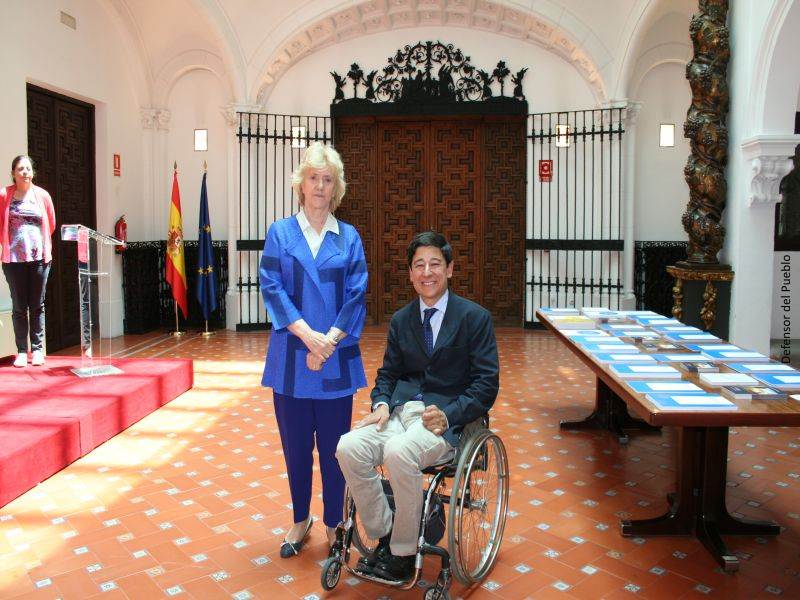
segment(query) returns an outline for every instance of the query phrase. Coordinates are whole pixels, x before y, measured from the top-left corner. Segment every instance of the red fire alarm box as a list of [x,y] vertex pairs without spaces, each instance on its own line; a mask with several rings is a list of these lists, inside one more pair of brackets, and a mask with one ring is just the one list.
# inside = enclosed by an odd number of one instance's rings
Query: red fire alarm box
[[552,159],[539,159],[539,180],[542,182],[551,182],[552,180],[553,163]]
[[120,154],[113,154],[113,175],[118,177],[121,176],[121,158]]

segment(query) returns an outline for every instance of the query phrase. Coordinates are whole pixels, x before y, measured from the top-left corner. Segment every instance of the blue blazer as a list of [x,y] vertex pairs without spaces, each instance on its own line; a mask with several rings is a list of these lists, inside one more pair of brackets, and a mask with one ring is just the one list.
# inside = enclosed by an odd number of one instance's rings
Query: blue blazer
[[[271,387],[278,393],[299,398],[330,399],[346,396],[367,385],[358,344],[366,316],[365,296],[368,276],[362,242],[355,228],[339,220],[339,234],[327,232],[316,258],[312,255],[296,217],[292,216],[275,222],[269,228],[260,264],[260,285],[266,308],[273,326],[262,381],[262,386]],[[307,349],[301,340],[288,331],[287,326],[301,318],[314,330],[326,333],[333,325],[347,334],[320,371],[312,371],[306,367]]]

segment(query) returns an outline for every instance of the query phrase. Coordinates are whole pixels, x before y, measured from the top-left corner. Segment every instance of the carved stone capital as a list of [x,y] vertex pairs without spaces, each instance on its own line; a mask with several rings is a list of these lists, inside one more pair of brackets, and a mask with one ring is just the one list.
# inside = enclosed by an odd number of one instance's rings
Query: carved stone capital
[[627,104],[625,114],[625,122],[627,127],[635,127],[637,123],[638,117],[641,111],[643,104],[642,102],[634,101],[629,101]]
[[237,113],[242,112],[260,112],[262,109],[261,105],[255,104],[231,103],[221,107],[220,111],[224,118],[226,123],[229,128],[237,128],[239,124],[239,118]]
[[157,111],[157,121],[156,125],[158,130],[169,131],[169,122],[171,118],[171,114],[169,110],[163,109]]
[[779,189],[780,182],[790,171],[792,167],[791,157],[794,153],[795,146],[800,142],[800,135],[761,135],[749,139],[742,143],[742,150],[744,158],[749,167],[748,175],[749,191],[747,198],[747,205],[751,207],[756,206],[772,206],[781,200]]
[[153,108],[141,108],[140,111],[141,124],[143,129],[147,130],[151,130],[155,128],[158,110]]

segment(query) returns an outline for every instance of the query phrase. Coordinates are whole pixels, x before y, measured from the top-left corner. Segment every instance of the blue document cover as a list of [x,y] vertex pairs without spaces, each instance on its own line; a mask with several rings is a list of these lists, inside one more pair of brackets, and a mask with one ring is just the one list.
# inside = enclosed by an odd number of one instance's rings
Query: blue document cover
[[579,345],[594,344],[618,344],[616,345],[624,344],[624,342],[618,338],[613,336],[604,336],[597,335],[593,336],[570,336],[570,340]]
[[724,410],[737,410],[738,408],[736,404],[719,395],[706,394],[662,394],[657,393],[645,395],[647,399],[659,408],[665,410],[691,411]]
[[574,308],[556,308],[546,307],[544,308],[538,308],[542,313],[549,316],[554,315],[578,315],[579,311]]
[[707,357],[700,353],[665,353],[661,354],[652,354],[653,357],[660,362],[704,362],[709,361]]
[[623,352],[630,353],[640,353],[640,350],[636,346],[628,344],[608,343],[603,343],[597,344],[587,344],[582,347],[587,352],[595,354],[600,353],[619,353]]
[[708,394],[703,389],[693,383],[686,381],[632,381],[627,383],[636,393],[650,394],[655,393],[662,394]]
[[766,373],[775,374],[779,374],[800,375],[800,372],[786,364],[769,361],[771,362],[751,363],[733,363],[727,366],[738,372],[749,374],[762,374]]
[[742,350],[741,348],[733,344],[725,343],[720,340],[720,343],[683,343],[683,347],[694,352],[703,352],[706,350]]
[[655,317],[653,316],[637,316],[633,318],[641,325],[654,327],[677,326],[682,326],[683,324],[677,320],[659,316]]
[[683,333],[669,332],[665,332],[664,336],[671,341],[678,342],[707,342],[720,341],[719,338],[706,332],[699,331],[697,332],[687,332]]
[[737,350],[705,350],[701,353],[713,361],[738,362],[767,362],[770,360],[768,356],[756,352],[739,349]]
[[800,373],[796,373],[794,374],[758,374],[754,375],[757,380],[773,388],[784,390],[795,390],[800,389]]
[[676,325],[664,325],[666,326],[652,325],[651,330],[657,331],[663,334],[670,334],[668,335],[684,333],[705,333],[700,329],[695,327],[680,324]]
[[602,363],[619,363],[642,364],[657,364],[657,361],[650,355],[645,354],[625,353],[626,352],[618,353],[610,352],[608,353],[601,353],[593,354],[593,357],[598,361]]
[[681,379],[681,373],[673,367],[656,363],[655,365],[649,364],[628,364],[611,364],[610,369],[613,374],[624,379],[648,379],[652,380],[667,379]]

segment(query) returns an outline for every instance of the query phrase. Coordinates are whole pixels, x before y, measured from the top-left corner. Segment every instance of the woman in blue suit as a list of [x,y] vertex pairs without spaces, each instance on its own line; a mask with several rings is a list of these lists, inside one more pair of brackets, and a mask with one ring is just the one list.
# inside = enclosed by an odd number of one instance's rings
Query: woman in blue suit
[[269,228],[260,264],[260,286],[273,329],[269,343],[262,384],[273,389],[275,412],[287,467],[295,521],[281,546],[280,554],[284,559],[298,554],[313,522],[309,515],[312,484],[313,450],[316,442],[323,487],[324,520],[329,543],[333,541],[335,528],[342,516],[345,483],[334,454],[340,437],[350,430],[353,393],[367,384],[358,343],[364,323],[367,270],[361,239],[353,226],[337,220],[332,214],[341,202],[346,188],[341,157],[332,147],[316,142],[309,147],[291,178],[301,209],[295,216],[276,221]]

